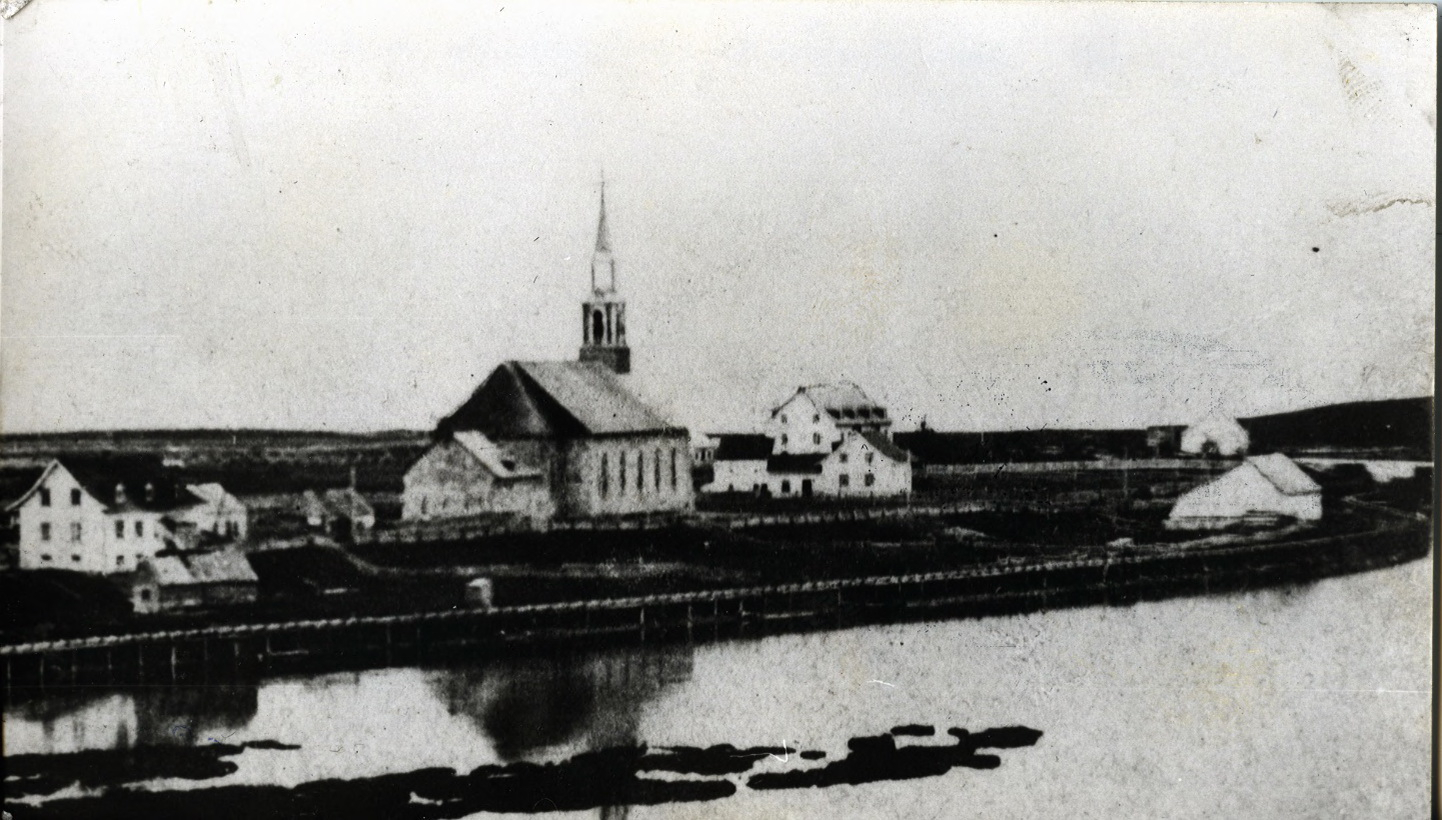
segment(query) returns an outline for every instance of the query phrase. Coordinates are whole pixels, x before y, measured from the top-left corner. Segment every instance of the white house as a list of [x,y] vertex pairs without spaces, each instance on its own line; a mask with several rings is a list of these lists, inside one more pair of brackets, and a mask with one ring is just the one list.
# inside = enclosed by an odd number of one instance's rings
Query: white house
[[198,530],[227,540],[244,541],[248,532],[248,511],[243,502],[225,490],[221,484],[212,482],[185,486],[188,492],[200,499],[201,503],[174,513],[176,520],[194,524]]
[[1250,444],[1248,433],[1234,418],[1213,416],[1186,428],[1181,435],[1180,446],[1181,452],[1192,455],[1213,453],[1225,457],[1233,457],[1245,454]]
[[1322,516],[1321,487],[1284,454],[1248,457],[1240,466],[1207,483],[1182,495],[1175,504],[1165,526],[1172,529],[1216,529],[1256,516],[1286,516],[1305,521],[1319,520]]
[[829,453],[840,443],[844,430],[889,435],[891,421],[885,409],[870,399],[857,385],[847,382],[799,387],[793,395],[773,410],[765,428],[765,434],[773,441],[773,454],[804,454]]
[[19,566],[21,570],[58,569],[101,574],[135,571],[140,561],[166,548],[164,519],[203,503],[201,499],[167,479],[158,461],[139,459],[107,459],[94,461],[69,459],[51,461],[34,485],[7,509],[17,515],[19,528]]
[[772,455],[768,460],[766,477],[761,492],[778,497],[810,497],[814,495],[842,497],[879,497],[903,495],[911,491],[912,473],[909,454],[880,433],[845,430],[837,446],[829,453]]
[[718,442],[712,463],[713,469],[713,481],[701,488],[703,492],[716,493],[739,492],[761,492],[763,485],[770,480],[767,470],[767,463],[772,453],[774,443],[767,436],[756,434],[722,434],[717,437]]

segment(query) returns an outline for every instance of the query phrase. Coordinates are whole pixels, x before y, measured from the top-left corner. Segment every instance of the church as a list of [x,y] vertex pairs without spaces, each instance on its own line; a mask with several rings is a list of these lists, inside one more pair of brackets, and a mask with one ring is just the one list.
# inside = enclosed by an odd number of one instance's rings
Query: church
[[685,511],[694,507],[689,433],[638,398],[627,384],[632,355],[626,339],[625,300],[619,297],[607,223],[603,187],[591,275],[591,294],[582,304],[581,347],[577,361],[505,361],[492,371],[470,398],[437,425],[433,444],[404,475],[402,520],[417,521],[506,513],[538,520],[596,518]]

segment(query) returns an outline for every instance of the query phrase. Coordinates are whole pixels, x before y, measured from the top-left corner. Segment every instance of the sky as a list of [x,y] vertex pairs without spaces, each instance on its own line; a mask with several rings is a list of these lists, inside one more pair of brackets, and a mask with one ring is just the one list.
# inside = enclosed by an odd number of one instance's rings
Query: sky
[[1435,6],[1001,2],[313,3],[36,0],[4,25],[3,206],[0,240],[0,431],[201,427],[267,427],[342,430],[426,429],[457,406],[500,360],[574,358],[602,182],[639,391],[679,421],[705,431],[754,429],[797,385],[851,379],[888,407],[899,425],[959,430],[1137,426],[1279,411],[1339,401],[1432,394],[1434,376],[1436,16]]

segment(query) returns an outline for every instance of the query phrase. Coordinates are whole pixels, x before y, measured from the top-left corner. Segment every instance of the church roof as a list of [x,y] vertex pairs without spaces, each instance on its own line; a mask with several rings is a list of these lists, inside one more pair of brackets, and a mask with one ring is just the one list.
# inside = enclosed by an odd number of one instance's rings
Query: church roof
[[628,390],[610,370],[598,364],[566,361],[534,362],[507,361],[498,366],[467,401],[440,424],[444,432],[476,430],[493,441],[530,438],[567,438],[589,435],[607,435],[650,432],[678,432],[682,430],[659,415]]

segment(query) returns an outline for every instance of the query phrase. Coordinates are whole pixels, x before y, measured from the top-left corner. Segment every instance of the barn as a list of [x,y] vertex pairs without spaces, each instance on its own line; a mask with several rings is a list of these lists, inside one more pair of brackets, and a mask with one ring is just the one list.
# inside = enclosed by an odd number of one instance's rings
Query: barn
[[1304,521],[1319,520],[1322,516],[1322,488],[1283,453],[1248,457],[1242,464],[1219,477],[1182,495],[1175,504],[1166,522],[1169,529],[1216,529],[1252,520],[1288,517]]

